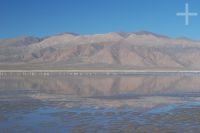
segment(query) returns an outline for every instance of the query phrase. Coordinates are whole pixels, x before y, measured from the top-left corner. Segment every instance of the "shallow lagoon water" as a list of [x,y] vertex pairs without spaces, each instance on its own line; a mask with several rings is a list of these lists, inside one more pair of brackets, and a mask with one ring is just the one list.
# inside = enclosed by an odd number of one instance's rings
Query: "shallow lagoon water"
[[140,75],[107,77],[103,76],[52,76],[48,77],[40,76],[41,77],[21,76],[4,76],[0,77],[0,132],[4,133],[11,132],[33,132],[52,133],[56,132],[83,133],[92,133],[96,132],[101,133],[112,133],[123,132],[138,133],[142,132],[144,133],[155,132],[172,133],[170,132],[179,133],[185,132],[188,133],[196,133],[200,132],[200,75],[181,75],[175,74],[173,75]]

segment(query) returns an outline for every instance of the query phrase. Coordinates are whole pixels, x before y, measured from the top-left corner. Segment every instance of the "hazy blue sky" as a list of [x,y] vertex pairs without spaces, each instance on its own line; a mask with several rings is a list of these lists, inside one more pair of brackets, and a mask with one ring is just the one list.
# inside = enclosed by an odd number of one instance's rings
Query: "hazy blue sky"
[[[145,30],[174,37],[181,36],[186,36],[195,39],[200,39],[200,0],[0,0],[0,38],[4,38],[21,36],[25,35],[42,36],[46,36],[56,34],[62,32],[73,32],[83,34],[103,33],[119,31],[123,31],[128,32]],[[199,13],[197,17],[189,17],[189,26],[185,26],[185,18],[176,16],[177,12],[185,12],[185,3],[189,3],[189,11]]]

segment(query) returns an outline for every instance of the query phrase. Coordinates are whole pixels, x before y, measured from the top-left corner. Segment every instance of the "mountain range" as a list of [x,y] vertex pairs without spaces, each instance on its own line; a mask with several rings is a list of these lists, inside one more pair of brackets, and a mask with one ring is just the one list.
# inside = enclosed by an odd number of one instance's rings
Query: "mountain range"
[[0,69],[200,69],[200,41],[196,41],[186,38],[172,38],[145,31],[139,32],[116,32],[104,34],[82,35],[71,33],[64,33],[44,38],[32,37],[28,36],[9,39],[0,39]]

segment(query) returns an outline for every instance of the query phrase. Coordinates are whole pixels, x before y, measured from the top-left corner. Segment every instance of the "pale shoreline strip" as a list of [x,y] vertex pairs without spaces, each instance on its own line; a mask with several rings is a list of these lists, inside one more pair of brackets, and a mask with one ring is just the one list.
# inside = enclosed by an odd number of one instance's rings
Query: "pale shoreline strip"
[[67,73],[200,73],[200,70],[0,70],[0,73],[27,73],[25,72],[30,73],[28,72],[40,73],[44,72],[51,73],[62,73],[60,72]]

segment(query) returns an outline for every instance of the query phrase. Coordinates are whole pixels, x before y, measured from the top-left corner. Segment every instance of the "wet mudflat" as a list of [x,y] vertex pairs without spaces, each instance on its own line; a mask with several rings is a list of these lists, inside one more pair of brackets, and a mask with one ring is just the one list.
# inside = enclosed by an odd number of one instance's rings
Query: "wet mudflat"
[[140,75],[136,76],[118,76],[112,77],[94,76],[88,77],[84,76],[80,77],[75,76],[39,77],[15,77],[11,76],[7,77],[0,77],[0,132],[4,133],[17,132],[23,133],[32,132],[52,133],[56,132],[83,133],[119,133],[123,132],[130,133],[147,133],[151,132],[158,133],[200,133],[200,75],[147,75],[149,76]]

